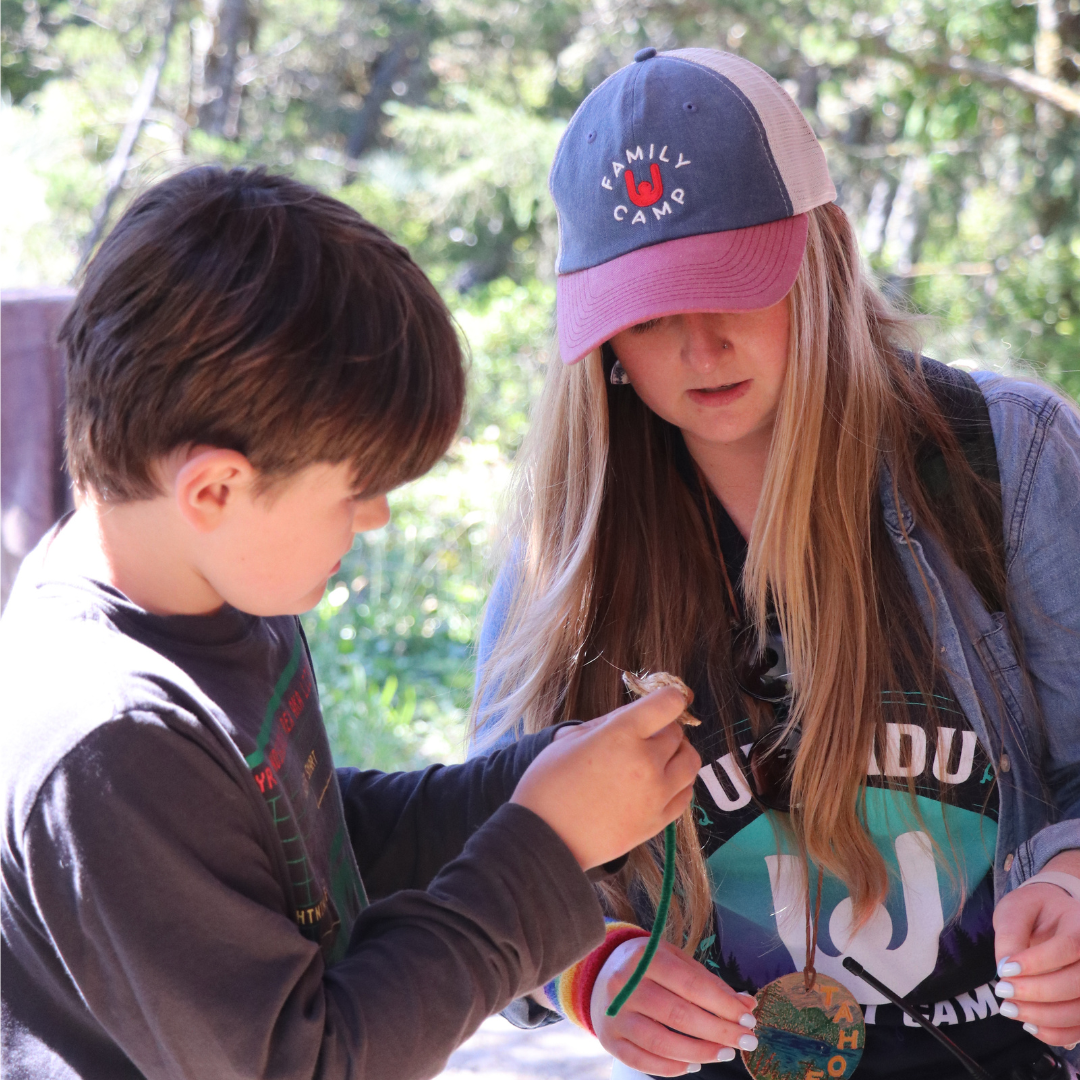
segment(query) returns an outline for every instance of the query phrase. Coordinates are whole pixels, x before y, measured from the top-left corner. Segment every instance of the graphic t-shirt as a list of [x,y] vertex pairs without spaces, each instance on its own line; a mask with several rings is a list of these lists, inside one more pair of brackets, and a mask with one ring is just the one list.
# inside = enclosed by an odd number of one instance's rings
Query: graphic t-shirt
[[299,621],[293,616],[258,618],[226,606],[212,615],[163,617],[147,614],[116,594],[109,598],[116,625],[183,669],[222,710],[222,722],[242,754],[268,806],[285,854],[291,881],[294,916],[302,934],[318,944],[327,965],[344,957],[353,923],[367,902],[345,823],[340,790],[320,710],[311,664]]
[[[868,1024],[902,1024],[902,1012],[840,965],[849,954],[903,998],[932,1007],[939,1021],[959,1023],[997,1012],[988,984],[994,973],[992,860],[996,835],[996,801],[990,765],[960,710],[942,701],[938,715],[955,726],[939,726],[937,745],[930,748],[924,728],[906,721],[888,722],[885,754],[874,753],[866,780],[866,824],[890,871],[891,890],[868,924],[853,934],[851,902],[841,881],[824,875],[815,969],[846,984],[867,1011]],[[734,987],[754,993],[774,978],[803,968],[806,958],[806,872],[773,810],[763,812],[750,796],[744,757],[726,753],[703,768],[695,807],[717,913],[717,936],[703,945],[701,959]],[[908,766],[916,778],[915,806],[906,788],[889,789],[890,778],[905,781]],[[747,721],[735,732],[745,755],[752,738]],[[940,801],[940,780],[952,787],[951,801]]]
[[[885,744],[874,747],[867,765],[864,821],[889,870],[890,892],[866,925],[855,931],[848,890],[836,877],[823,875],[815,970],[847,986],[864,1009],[868,1036],[861,1071],[900,1074],[912,1064],[905,1060],[904,1039],[885,1038],[881,1029],[910,1027],[916,1042],[931,1043],[929,1037],[880,993],[841,966],[849,955],[937,1025],[960,1025],[996,1016],[992,870],[996,839],[998,804],[993,767],[943,678],[935,689],[936,739],[921,718],[929,712],[920,692],[899,688],[884,692]],[[807,870],[775,811],[764,811],[751,796],[747,758],[754,737],[748,717],[734,726],[736,751],[728,752],[726,738],[704,732],[706,752],[695,795],[695,812],[713,894],[716,918],[715,933],[700,944],[698,959],[736,989],[753,994],[775,978],[803,969],[806,961]],[[746,543],[718,501],[711,503],[728,574],[738,584],[746,557]],[[951,1065],[953,1059],[935,1043],[928,1053]],[[694,686],[699,706],[707,689]],[[915,783],[914,803],[908,788],[909,772]],[[811,867],[808,875],[816,887],[817,868]],[[724,1068],[743,1073],[739,1063]]]

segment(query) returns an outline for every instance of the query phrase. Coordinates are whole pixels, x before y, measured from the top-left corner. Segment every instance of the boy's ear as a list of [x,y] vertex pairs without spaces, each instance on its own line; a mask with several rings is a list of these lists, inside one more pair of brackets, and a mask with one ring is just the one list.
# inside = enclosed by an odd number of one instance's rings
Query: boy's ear
[[245,456],[236,451],[218,448],[195,448],[178,467],[172,487],[177,506],[186,521],[199,532],[210,532],[217,528],[239,497],[250,492],[256,480],[257,472]]

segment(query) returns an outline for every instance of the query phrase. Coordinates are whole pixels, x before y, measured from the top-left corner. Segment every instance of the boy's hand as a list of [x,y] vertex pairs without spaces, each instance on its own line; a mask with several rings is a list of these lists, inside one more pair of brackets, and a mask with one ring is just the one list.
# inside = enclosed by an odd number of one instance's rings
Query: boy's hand
[[611,861],[658,833],[689,806],[695,778],[702,764],[676,720],[686,706],[680,691],[667,687],[585,725],[567,729],[534,760],[520,780],[510,800],[535,812],[562,838],[584,871]]

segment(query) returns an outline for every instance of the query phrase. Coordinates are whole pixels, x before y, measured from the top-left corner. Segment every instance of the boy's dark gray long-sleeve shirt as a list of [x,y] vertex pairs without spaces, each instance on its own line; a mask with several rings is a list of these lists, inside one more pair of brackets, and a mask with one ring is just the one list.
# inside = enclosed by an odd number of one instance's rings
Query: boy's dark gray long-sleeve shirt
[[8,1079],[165,1077],[406,1078],[433,1076],[483,1018],[555,975],[603,940],[603,919],[591,886],[560,839],[531,811],[504,802],[551,732],[462,766],[392,774],[333,768],[302,633],[295,618],[258,619],[228,608],[210,617],[149,616],[107,586],[41,569],[49,536],[28,560],[3,618],[2,652],[10,686],[3,715],[3,1064]]

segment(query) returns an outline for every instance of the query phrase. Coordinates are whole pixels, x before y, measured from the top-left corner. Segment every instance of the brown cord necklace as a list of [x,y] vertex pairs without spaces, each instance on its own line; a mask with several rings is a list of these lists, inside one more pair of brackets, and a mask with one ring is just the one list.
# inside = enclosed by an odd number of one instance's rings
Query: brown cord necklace
[[860,1061],[865,1041],[865,1025],[861,1008],[847,987],[833,979],[827,979],[816,972],[814,965],[817,943],[817,926],[820,913],[823,872],[818,867],[816,895],[811,918],[810,876],[808,872],[806,903],[806,956],[803,971],[785,975],[771,982],[758,992],[754,1014],[758,1021],[755,1031],[759,1043],[753,1052],[741,1051],[743,1063],[755,1080],[821,1080],[851,1076]]
[[[815,899],[811,905],[810,870],[807,866],[805,968],[772,981],[759,991],[755,1008],[757,1047],[751,1052],[741,1051],[742,1061],[755,1080],[822,1080],[852,1076],[859,1063],[865,1043],[865,1024],[860,1006],[848,988],[838,981],[818,975],[815,963],[824,871],[818,866]],[[742,621],[740,606],[729,575],[711,511],[707,514],[733,616],[732,633]],[[755,745],[765,743],[764,756],[773,755],[783,744],[782,740],[756,739]],[[749,688],[740,681],[741,688],[752,696],[776,704],[776,697]],[[698,467],[698,478],[706,501],[709,493],[703,473]],[[773,803],[773,808],[789,809],[786,803]],[[785,738],[792,730],[784,725]]]

